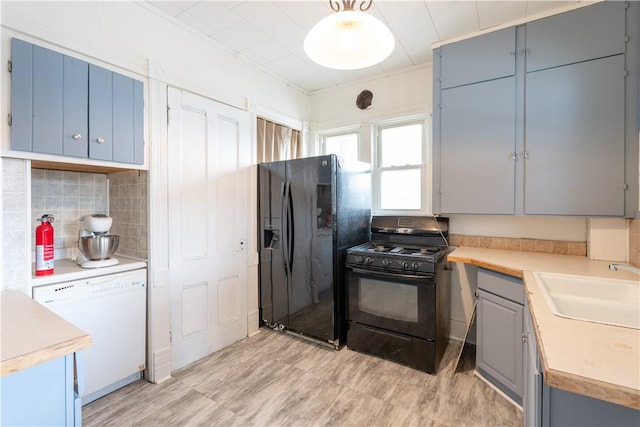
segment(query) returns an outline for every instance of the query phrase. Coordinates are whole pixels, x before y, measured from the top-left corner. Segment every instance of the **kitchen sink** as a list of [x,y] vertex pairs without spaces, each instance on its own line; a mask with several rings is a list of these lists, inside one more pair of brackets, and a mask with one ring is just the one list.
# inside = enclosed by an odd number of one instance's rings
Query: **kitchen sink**
[[572,319],[612,325],[636,329],[640,329],[640,281],[600,278],[551,273],[535,272],[534,275],[538,285],[552,313],[558,316]]

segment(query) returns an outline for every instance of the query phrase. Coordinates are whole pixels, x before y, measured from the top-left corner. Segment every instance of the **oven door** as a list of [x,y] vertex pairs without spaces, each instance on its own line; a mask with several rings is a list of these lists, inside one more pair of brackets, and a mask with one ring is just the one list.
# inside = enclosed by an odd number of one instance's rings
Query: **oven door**
[[435,278],[434,274],[422,275],[416,275],[367,270],[354,267],[347,267],[347,290],[348,298],[347,317],[349,321],[397,333],[430,340],[435,340],[436,321]]

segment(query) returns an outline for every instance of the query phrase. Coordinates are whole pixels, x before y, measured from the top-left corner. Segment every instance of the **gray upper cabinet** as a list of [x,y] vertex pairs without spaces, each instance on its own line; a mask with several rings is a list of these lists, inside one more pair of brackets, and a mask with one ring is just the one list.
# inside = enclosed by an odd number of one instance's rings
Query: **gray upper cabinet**
[[442,140],[447,142],[441,145],[441,156],[443,167],[441,174],[441,196],[442,210],[449,213],[491,213],[514,214],[515,183],[514,178],[515,173],[513,156],[515,151],[515,112],[513,106],[515,94],[515,82],[513,76],[500,79],[443,90],[441,96],[441,130]]
[[15,95],[11,97],[11,109],[12,113],[11,132],[11,147],[16,150],[25,151],[32,151],[33,85],[33,45],[18,39],[13,38],[11,41],[12,57],[12,92],[20,96]]
[[113,72],[94,65],[89,65],[89,107],[90,111],[89,122],[89,157],[93,159],[102,160],[113,160],[113,102],[112,98],[113,88]]
[[515,75],[515,28],[511,27],[476,37],[445,45],[441,49],[441,85],[442,89]]
[[113,107],[113,160],[117,162],[134,163],[139,164],[143,163],[143,145],[136,142],[143,140],[143,86],[142,82],[128,78],[114,72],[113,77],[113,95],[112,99]]
[[527,57],[526,68],[528,72],[595,59],[618,54],[625,53],[625,1],[608,1],[602,3],[530,22],[526,24],[527,42]]
[[624,55],[610,57],[544,70],[528,74],[526,85],[526,141],[525,212],[529,214],[584,215],[624,216],[625,200],[625,96]]
[[64,55],[63,60],[63,126],[62,141],[63,149],[62,154],[66,156],[83,157],[87,157],[88,147],[88,124],[87,120],[88,114],[88,63],[68,56]]
[[13,38],[12,43],[12,99],[11,148],[15,150],[133,164],[144,164],[143,122],[144,118],[143,83],[125,76],[72,57]]
[[[638,209],[638,114],[640,103],[638,47],[640,36],[640,3],[612,2],[599,3],[496,32],[493,39],[489,34],[439,47],[434,53],[433,144],[434,153],[433,206],[435,213],[508,214],[599,216],[635,216]],[[495,67],[497,52],[507,49],[506,36],[510,37],[516,53],[512,60],[513,74],[502,78],[499,69],[507,73],[507,67]],[[503,82],[510,81],[508,96]],[[451,71],[453,64],[462,70]],[[494,52],[485,59],[484,52]]]
[[63,55],[34,45],[33,50],[33,58],[32,125],[32,149],[37,152],[51,154],[62,154],[62,130],[63,124],[62,120],[63,102]]

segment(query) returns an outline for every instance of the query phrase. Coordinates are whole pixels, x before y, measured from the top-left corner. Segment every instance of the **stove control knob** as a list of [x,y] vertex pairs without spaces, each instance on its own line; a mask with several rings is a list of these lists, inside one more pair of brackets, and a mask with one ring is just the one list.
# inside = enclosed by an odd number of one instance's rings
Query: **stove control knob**
[[406,270],[407,269],[409,268],[409,263],[406,261],[402,261],[401,264],[402,268]]
[[369,257],[367,257],[364,261],[365,264],[367,265],[371,265],[373,263],[373,259]]
[[384,267],[388,267],[390,263],[390,261],[386,258],[382,260],[382,264]]
[[412,263],[412,269],[415,271],[419,270],[420,266],[420,264],[416,262]]
[[362,264],[364,260],[363,257],[359,256],[356,256],[354,259],[355,263]]

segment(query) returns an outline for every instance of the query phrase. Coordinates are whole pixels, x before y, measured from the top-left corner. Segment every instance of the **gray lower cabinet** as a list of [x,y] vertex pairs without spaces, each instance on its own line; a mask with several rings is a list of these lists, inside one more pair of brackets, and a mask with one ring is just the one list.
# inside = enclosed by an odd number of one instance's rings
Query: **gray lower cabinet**
[[521,279],[482,269],[478,269],[477,331],[476,369],[482,376],[518,403],[522,403],[523,387],[523,313],[524,292]]
[[143,83],[139,81],[69,56],[14,38],[12,42],[11,148],[15,150],[134,164],[144,164],[144,127]]
[[542,393],[543,381],[536,342],[536,338],[531,316],[527,300],[525,298],[525,304],[523,316],[523,338],[525,346],[524,351],[524,383],[522,403],[524,414],[524,425],[527,427],[538,426],[542,426]]
[[597,427],[631,426],[636,427],[640,425],[640,411],[594,398],[551,387],[545,383],[541,369],[534,330],[529,309],[525,301],[524,323],[525,359],[525,370],[523,403],[525,427],[554,426],[568,427],[567,426],[583,427],[592,426]]
[[627,407],[567,391],[550,387],[543,382],[542,393],[542,412],[541,417],[543,426],[552,426],[599,427],[603,426],[612,427],[621,426],[636,427],[640,425],[640,411]]

